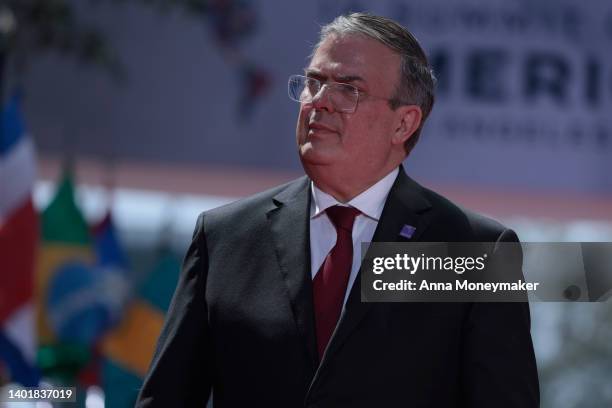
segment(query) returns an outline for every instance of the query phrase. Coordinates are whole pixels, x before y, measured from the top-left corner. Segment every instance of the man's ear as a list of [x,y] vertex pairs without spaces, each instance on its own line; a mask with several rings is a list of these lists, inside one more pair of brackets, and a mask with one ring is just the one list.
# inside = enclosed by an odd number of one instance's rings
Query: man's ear
[[422,112],[419,106],[415,105],[406,105],[396,108],[397,119],[395,131],[392,140],[394,144],[399,144],[403,145],[413,134],[420,126],[422,118]]

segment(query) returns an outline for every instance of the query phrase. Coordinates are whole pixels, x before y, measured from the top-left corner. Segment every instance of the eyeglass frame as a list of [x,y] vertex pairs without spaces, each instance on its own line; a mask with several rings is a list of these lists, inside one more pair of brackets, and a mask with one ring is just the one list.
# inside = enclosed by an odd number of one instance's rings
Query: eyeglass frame
[[[362,94],[374,99],[386,100],[386,101],[390,102],[395,98],[387,98],[374,95],[370,94],[369,92],[363,91],[351,84],[347,83],[332,81],[322,81],[316,78],[304,75],[295,74],[289,76],[288,83],[288,90],[289,98],[295,102],[302,103],[311,104],[313,99],[320,93],[324,86],[330,86],[339,85],[344,87],[348,86],[354,89],[357,96],[353,109],[349,111],[343,110],[338,110],[338,112],[343,113],[352,113],[356,112],[358,106],[361,98],[360,98]],[[307,80],[316,81],[319,85],[317,92],[311,96],[310,102],[301,101],[292,98],[289,89],[291,82],[293,78],[301,78]],[[335,105],[333,109],[336,109]]]

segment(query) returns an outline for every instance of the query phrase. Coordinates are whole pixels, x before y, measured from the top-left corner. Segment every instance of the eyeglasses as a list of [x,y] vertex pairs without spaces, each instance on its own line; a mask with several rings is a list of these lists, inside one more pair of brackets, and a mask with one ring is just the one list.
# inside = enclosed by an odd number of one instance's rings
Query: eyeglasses
[[293,75],[289,77],[288,86],[288,94],[290,99],[300,103],[312,103],[313,99],[319,94],[324,86],[327,87],[327,91],[326,96],[336,112],[351,113],[355,112],[359,100],[360,92],[355,86],[349,84],[334,82],[329,82],[323,83],[317,79],[300,75]]

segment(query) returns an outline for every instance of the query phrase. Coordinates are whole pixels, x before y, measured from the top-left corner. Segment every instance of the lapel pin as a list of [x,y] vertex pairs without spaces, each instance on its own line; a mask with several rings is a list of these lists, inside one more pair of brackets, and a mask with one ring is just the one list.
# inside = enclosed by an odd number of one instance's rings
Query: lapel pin
[[413,226],[405,224],[399,233],[399,235],[407,239],[411,239],[413,235],[416,230],[417,229]]

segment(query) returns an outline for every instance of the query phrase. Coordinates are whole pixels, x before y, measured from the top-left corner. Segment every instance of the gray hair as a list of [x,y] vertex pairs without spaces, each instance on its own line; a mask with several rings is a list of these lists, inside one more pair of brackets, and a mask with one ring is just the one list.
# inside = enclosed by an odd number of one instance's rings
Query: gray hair
[[388,103],[393,111],[403,105],[418,105],[422,112],[422,119],[419,126],[412,136],[406,142],[404,146],[407,154],[413,149],[417,142],[425,121],[432,109],[434,102],[434,91],[436,79],[430,66],[426,55],[416,39],[406,28],[388,18],[360,12],[336,17],[333,21],[321,28],[319,42],[315,45],[313,55],[328,35],[341,35],[354,34],[363,35],[378,41],[397,53],[400,57],[400,80],[394,94]]

